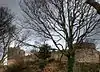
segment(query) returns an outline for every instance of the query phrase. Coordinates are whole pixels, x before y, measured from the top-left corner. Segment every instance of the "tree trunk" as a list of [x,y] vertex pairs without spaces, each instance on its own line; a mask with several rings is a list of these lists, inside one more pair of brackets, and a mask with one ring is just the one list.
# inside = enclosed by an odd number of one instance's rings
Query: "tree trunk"
[[75,54],[71,55],[69,55],[68,58],[68,64],[67,62],[68,68],[67,67],[68,71],[66,72],[73,72],[73,70],[75,59]]

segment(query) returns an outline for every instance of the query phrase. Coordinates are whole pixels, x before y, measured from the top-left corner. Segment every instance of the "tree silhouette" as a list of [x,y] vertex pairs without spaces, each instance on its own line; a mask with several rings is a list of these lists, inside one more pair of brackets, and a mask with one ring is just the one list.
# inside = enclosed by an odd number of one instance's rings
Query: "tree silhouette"
[[39,59],[44,59],[44,60],[50,57],[51,55],[51,51],[50,53],[51,46],[48,45],[48,44],[44,44],[38,48],[41,50],[39,50],[39,54],[38,55]]
[[[83,2],[83,0],[20,0],[20,6],[22,10],[25,14],[25,21],[27,25],[26,29],[27,28],[30,29],[36,32],[40,35],[44,36],[46,38],[50,39],[56,47],[61,52],[66,56],[67,56],[68,60],[68,72],[73,72],[73,68],[75,59],[75,48],[73,46],[74,43],[79,43],[83,42],[85,38],[91,36],[95,34],[96,33],[91,34],[94,30],[99,28],[100,19],[96,17],[98,16],[94,9],[90,6]],[[62,48],[63,52],[61,50]]]
[[1,47],[3,54],[1,61],[1,62],[4,61],[4,58],[7,53],[8,48],[11,42],[12,36],[15,30],[15,26],[11,24],[13,23],[12,22],[14,18],[14,16],[11,12],[11,10],[6,7],[0,7],[0,47],[1,45],[0,49]]
[[86,0],[86,3],[92,6],[96,9],[98,14],[100,14],[100,4],[94,0]]

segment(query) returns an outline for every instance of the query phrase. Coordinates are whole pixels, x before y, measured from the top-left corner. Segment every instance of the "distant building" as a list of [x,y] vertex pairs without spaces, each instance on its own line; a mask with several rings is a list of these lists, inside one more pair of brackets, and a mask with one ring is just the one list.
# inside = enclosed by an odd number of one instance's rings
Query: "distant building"
[[[75,50],[76,48],[75,53],[75,61],[77,62],[81,62],[84,63],[82,62],[95,63],[100,63],[100,52],[96,50],[95,44],[91,43],[84,42],[80,44],[74,44]],[[10,48],[9,51],[8,55],[8,59],[12,59],[17,57],[20,56],[24,56],[24,57],[24,62],[25,61],[33,61],[38,60],[38,56],[37,58],[38,52],[35,52],[31,54],[32,53],[27,54],[27,56],[25,56],[23,55],[25,55],[25,52],[19,48]],[[60,52],[58,51],[53,51],[55,52],[51,52],[51,58],[50,56],[51,59],[60,60],[64,62],[68,61],[67,60],[67,57]]]
[[23,62],[23,58],[25,55],[25,51],[20,49],[21,48],[9,48],[8,50],[7,61],[7,65],[16,64]]
[[35,54],[35,53],[31,54],[28,54],[28,55],[24,57],[24,62],[33,61],[38,60],[38,58]]
[[[84,42],[80,44],[74,44],[74,46],[76,50],[75,50],[75,60],[76,62],[82,62],[83,63],[83,62],[87,62],[87,63],[100,63],[100,52],[96,50],[95,44],[91,43]],[[61,58],[61,61],[66,62],[67,61],[67,57],[66,56],[61,54],[60,52],[54,52],[51,54],[51,58],[54,58],[55,60],[60,60],[60,58]],[[61,58],[62,57],[62,58]]]
[[20,49],[21,48],[9,48],[8,51],[8,59],[13,59],[19,56],[20,57],[26,56],[25,55],[25,51]]
[[75,52],[75,60],[78,62],[82,62],[95,63],[100,63],[100,52],[96,50],[95,44],[91,43],[87,43],[85,42],[83,43],[75,46],[77,46],[78,47]]

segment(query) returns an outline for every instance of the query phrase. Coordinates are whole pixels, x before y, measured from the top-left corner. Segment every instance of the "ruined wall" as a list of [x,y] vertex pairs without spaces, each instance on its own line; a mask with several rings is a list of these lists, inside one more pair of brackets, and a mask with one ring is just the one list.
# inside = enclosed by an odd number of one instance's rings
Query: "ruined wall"
[[26,56],[25,55],[25,51],[24,51],[19,48],[9,48],[8,51],[8,60],[11,59],[13,59],[19,56],[20,57]]
[[68,61],[67,60],[67,58],[63,53],[63,56],[61,52],[54,52],[52,53],[51,54],[51,59],[60,60],[64,62]]
[[[96,50],[95,45],[96,44],[91,43],[87,43],[85,42],[81,44],[74,44],[75,49],[76,47],[75,56],[75,61],[78,62],[87,62],[96,63],[100,63],[100,52]],[[59,52],[57,53],[52,53],[51,57],[54,58],[56,59],[54,60],[59,60],[60,59],[62,54]],[[65,62],[66,60],[67,62],[67,57],[63,55],[61,60]]]
[[95,45],[91,43],[84,43],[77,46],[78,47],[75,52],[75,58],[77,62],[85,62],[98,63],[100,62],[99,58],[100,60],[99,56],[100,58],[100,56],[99,52],[95,49]]

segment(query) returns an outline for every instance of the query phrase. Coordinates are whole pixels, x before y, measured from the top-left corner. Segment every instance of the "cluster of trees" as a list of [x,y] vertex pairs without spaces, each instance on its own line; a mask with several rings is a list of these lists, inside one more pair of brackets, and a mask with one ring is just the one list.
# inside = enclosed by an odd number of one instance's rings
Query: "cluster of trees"
[[[11,24],[13,22],[14,18],[14,16],[10,9],[9,9],[6,7],[0,7],[0,50],[2,51],[0,51],[2,54],[2,57],[0,61],[2,63],[5,59],[5,57],[7,53],[8,48],[12,40],[15,29],[15,26]],[[2,53],[2,52],[3,52],[4,53]]]
[[[100,6],[98,3],[93,0],[87,0],[84,4],[83,0],[20,0],[20,2],[19,4],[21,9],[24,13],[24,21],[27,25],[26,27],[26,24],[24,28],[29,29],[32,31],[37,32],[37,33],[40,37],[42,36],[47,39],[52,40],[52,41],[56,48],[60,51],[66,56],[67,56],[68,60],[68,72],[73,72],[73,68],[75,60],[75,49],[73,46],[74,43],[80,43],[84,42],[84,40],[88,37],[92,36],[98,33],[99,31],[96,30],[100,27],[100,21],[99,14],[98,16]],[[4,53],[3,53],[5,56],[5,52],[6,53],[10,43],[12,40],[14,32],[15,26],[12,25],[12,22],[14,18],[14,16],[10,11],[8,8],[4,7],[0,7],[0,44],[2,47]],[[32,46],[40,49],[40,53],[39,57],[45,59],[48,57],[49,57],[49,55],[45,56],[48,52],[47,48],[51,48],[50,47],[46,47],[46,49],[44,44],[42,47],[37,47],[37,46],[26,43],[22,40],[17,39],[19,42],[24,44],[25,45]],[[98,4],[98,8],[94,5],[94,1],[97,5]],[[44,53],[43,55],[44,49],[46,53]],[[94,10],[97,9],[97,12]],[[63,52],[61,51],[62,49],[63,51]],[[25,38],[27,38],[26,36]]]

